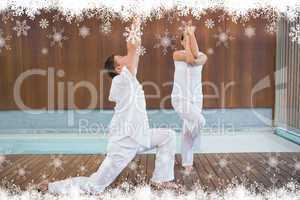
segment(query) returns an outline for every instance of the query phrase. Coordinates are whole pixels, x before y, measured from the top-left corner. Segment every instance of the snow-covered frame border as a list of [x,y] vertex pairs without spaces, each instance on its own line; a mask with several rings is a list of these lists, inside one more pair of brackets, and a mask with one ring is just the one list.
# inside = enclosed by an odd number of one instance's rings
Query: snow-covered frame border
[[201,15],[205,14],[206,10],[215,10],[222,9],[235,19],[242,18],[248,18],[253,13],[257,13],[258,12],[266,18],[271,18],[274,23],[274,16],[278,16],[283,15],[287,17],[292,21],[299,15],[300,9],[300,0],[1,0],[0,5],[0,12],[10,12],[14,16],[26,15],[31,18],[35,18],[35,16],[40,14],[42,10],[57,10],[70,22],[75,18],[93,17],[106,18],[119,18],[124,21],[128,21],[134,16],[140,16],[148,20],[158,19],[163,17],[166,12],[174,11],[183,16],[190,14],[197,19],[201,18]]

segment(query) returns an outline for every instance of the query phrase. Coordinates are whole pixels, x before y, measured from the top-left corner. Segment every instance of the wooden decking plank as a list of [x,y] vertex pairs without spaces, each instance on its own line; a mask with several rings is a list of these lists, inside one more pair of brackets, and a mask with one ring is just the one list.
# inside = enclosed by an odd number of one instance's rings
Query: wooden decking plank
[[211,157],[215,155],[213,154],[206,154],[205,157],[208,162],[210,165],[214,170],[218,177],[222,188],[226,185],[231,182],[231,179],[228,177],[227,176],[223,171],[218,165],[218,163]]
[[155,162],[155,155],[153,154],[147,154],[147,167],[146,172],[147,176],[146,181],[149,182],[152,176],[153,170],[154,172]]
[[[284,164],[284,167],[282,162],[281,164],[281,161],[285,161],[282,156],[278,156],[278,163],[277,168],[278,166],[279,174],[277,171],[276,173],[280,175],[282,178],[280,179],[284,181],[284,183],[288,182],[287,180],[288,178],[286,177],[293,177],[292,173],[291,169],[292,170],[288,165]],[[258,157],[265,159],[268,159],[267,155],[259,153],[254,154]]]
[[184,185],[183,176],[183,169],[181,163],[181,159],[179,155],[175,155],[175,166],[174,170],[175,170],[174,172],[175,180],[178,184],[183,185]]
[[[260,169],[259,171],[261,175],[266,177],[271,183],[270,187],[271,186],[274,185],[274,181],[273,176],[275,174],[271,174],[271,173],[267,171],[268,165],[261,162],[261,158],[257,157],[258,156],[254,154],[256,153],[247,153],[247,155],[250,159],[251,161],[256,163],[256,165],[254,166],[256,166]],[[279,178],[280,182],[277,183],[282,184],[285,182],[285,178],[281,177],[281,175],[276,177]]]
[[[287,174],[285,170],[280,169],[279,164],[277,165],[278,171],[279,172],[275,172],[276,174],[277,177],[281,182],[283,185],[289,177],[292,177],[288,174]],[[268,158],[267,156],[263,156],[263,154],[261,153],[253,153],[253,158],[257,160],[258,161],[262,159],[267,160]],[[264,162],[260,162],[260,164],[266,167],[269,167],[270,165],[269,164]],[[271,167],[271,171],[273,171],[274,173],[275,168],[273,168]],[[280,162],[281,158],[279,156],[278,158],[278,162]]]
[[[17,163],[19,164],[18,165],[16,169],[9,175],[5,177],[10,180],[14,183],[18,185],[22,185],[23,182],[31,177],[33,175],[29,175],[35,172],[30,168],[36,163],[34,162],[39,162],[39,158],[36,156],[28,156],[30,157],[26,158],[26,162],[22,162],[22,164]],[[24,176],[20,174],[19,175],[19,170],[24,170]]]
[[[250,184],[254,184],[256,183],[265,187],[269,187],[271,185],[267,183],[265,183],[266,181],[271,183],[268,179],[264,179],[264,176],[261,176],[258,172],[255,166],[252,166],[250,162],[245,161],[245,159],[241,156],[244,154],[240,153],[235,153],[231,155],[235,160],[237,162],[234,162],[243,173],[245,173],[245,176],[250,180],[251,180]],[[244,168],[247,167],[249,168],[248,171]]]
[[[269,154],[263,153],[236,153],[232,154],[196,154],[194,157],[194,164],[195,174],[190,175],[189,181],[183,177],[180,155],[176,155],[175,176],[177,181],[189,188],[193,188],[198,182],[209,190],[225,187],[226,185],[222,179],[228,182],[234,177],[240,177],[244,176],[248,178],[247,187],[256,182],[266,188],[272,186],[272,173],[268,173],[266,168],[268,167],[267,159]],[[42,175],[45,171],[49,179],[54,178],[58,180],[64,179],[70,176],[74,177],[79,173],[80,176],[89,176],[97,170],[105,156],[103,155],[64,155],[58,158],[62,160],[64,170],[55,169],[49,164],[53,161],[50,155],[17,155],[13,156],[9,156],[5,159],[11,161],[10,165],[4,166],[0,172],[0,177],[7,177],[9,181],[15,179],[17,175],[17,168],[26,166],[26,170],[31,173],[26,175],[26,178],[20,178],[14,182],[24,190],[30,183],[37,183],[42,180]],[[151,177],[154,169],[155,161],[155,154],[147,154],[143,155],[138,155],[135,160],[137,169],[131,170],[127,167],[111,187],[116,187],[126,180],[132,182],[134,185],[142,183],[144,178],[148,181]],[[281,153],[277,159],[285,162],[279,162],[279,173],[275,173],[278,180],[277,186],[281,186],[289,181],[290,178],[299,181],[298,171],[292,172],[294,165],[299,157],[300,153]],[[219,168],[218,159],[225,156],[229,162],[226,168]],[[86,171],[80,172],[78,167],[85,165]],[[245,168],[248,164],[252,169],[246,173]]]
[[214,168],[210,164],[206,158],[204,154],[198,157],[200,161],[200,162],[205,170],[207,171],[209,177],[206,177],[211,181],[215,188],[216,189],[221,188],[223,187],[219,177]]
[[43,156],[37,156],[37,160],[30,159],[29,163],[32,163],[32,165],[28,166],[30,170],[31,175],[32,174],[34,173],[34,175],[30,176],[26,177],[28,178],[23,179],[23,181],[19,182],[20,185],[25,188],[26,187],[30,185],[28,184],[35,184],[40,181],[41,181],[41,177],[40,173],[42,168],[43,168],[45,162],[46,164],[47,160],[47,157]]
[[216,187],[212,181],[210,176],[207,170],[203,167],[199,157],[203,155],[197,154],[195,154],[194,157],[194,166],[200,180],[201,184],[201,186],[208,190],[214,190]]
[[230,162],[228,164],[228,168],[231,172],[234,178],[238,180],[239,182],[240,183],[244,181],[245,175],[243,171],[239,168],[238,164],[241,164],[239,163],[234,162],[235,160],[234,161],[234,157],[231,153],[228,157],[230,158]]
[[231,162],[231,157],[227,154],[212,154],[211,157],[212,161],[213,160],[217,163],[219,163],[221,159],[224,159],[225,160],[227,164],[223,167],[220,168],[226,176],[228,178],[229,182],[231,182],[235,179],[237,178],[229,166]]
[[14,173],[19,167],[20,166],[24,165],[27,161],[28,163],[28,158],[26,156],[22,156],[22,157],[13,163],[2,170],[0,174],[0,178],[2,179],[8,176],[11,176],[11,174],[15,174]]
[[272,185],[272,181],[271,183],[270,176],[266,173],[266,169],[260,165],[257,161],[252,158],[251,155],[253,153],[246,154],[248,153],[245,153],[241,155],[240,156],[243,162],[243,160],[245,160],[249,161],[250,165],[253,166],[253,172],[254,172],[256,177],[267,187],[273,186]]
[[131,161],[127,167],[128,171],[128,179],[127,177],[128,182],[132,184],[133,185],[137,185],[139,180],[138,181],[139,172],[140,156],[136,156],[133,161]]
[[[62,156],[62,157],[56,155],[53,159],[58,159],[62,161],[63,163],[61,167],[54,168],[51,164],[47,166],[50,171],[52,171],[52,173],[50,176],[50,180],[53,181],[57,181],[65,179],[71,177],[77,176],[77,173],[75,169],[74,170],[74,166],[77,166],[81,159],[81,156],[72,156],[68,155],[67,157]],[[51,157],[50,160],[50,162],[54,162],[54,160],[51,160]]]
[[147,171],[147,154],[141,154],[140,157],[140,170],[139,172],[141,177],[141,181],[144,183],[146,183],[147,173],[146,175]]
[[[289,165],[290,163],[291,165],[289,158],[288,159],[289,155],[288,154],[284,154],[280,153],[278,157],[280,159],[278,163],[278,167],[283,176],[294,176],[293,172],[294,168]],[[259,156],[265,159],[269,159],[268,158],[266,154],[256,154]],[[281,162],[282,160],[283,162],[283,163]],[[285,164],[288,163],[289,163],[289,164]]]

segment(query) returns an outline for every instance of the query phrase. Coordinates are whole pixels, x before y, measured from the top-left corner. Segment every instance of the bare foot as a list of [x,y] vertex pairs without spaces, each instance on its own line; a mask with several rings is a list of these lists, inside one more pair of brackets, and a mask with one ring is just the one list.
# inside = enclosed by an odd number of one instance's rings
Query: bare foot
[[40,182],[37,187],[38,190],[42,192],[46,192],[48,189],[48,184],[49,184],[48,180],[43,180],[45,181]]

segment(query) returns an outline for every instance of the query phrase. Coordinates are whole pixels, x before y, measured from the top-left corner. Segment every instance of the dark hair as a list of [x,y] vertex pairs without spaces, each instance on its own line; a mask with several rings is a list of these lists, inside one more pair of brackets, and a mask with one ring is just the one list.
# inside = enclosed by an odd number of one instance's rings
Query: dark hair
[[111,78],[113,78],[118,74],[115,72],[115,68],[114,55],[109,56],[107,59],[106,59],[104,67],[106,70],[108,74]]
[[181,37],[181,41],[185,40],[184,39],[184,34],[182,34]]

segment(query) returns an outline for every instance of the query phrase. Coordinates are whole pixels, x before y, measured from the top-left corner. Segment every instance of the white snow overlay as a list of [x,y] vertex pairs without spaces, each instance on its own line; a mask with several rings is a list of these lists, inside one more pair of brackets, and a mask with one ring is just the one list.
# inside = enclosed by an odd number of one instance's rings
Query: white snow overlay
[[[105,17],[109,16],[118,17],[126,21],[137,15],[149,19],[155,18],[155,19],[163,17],[165,13],[169,11],[174,12],[174,11],[179,12],[180,15],[186,15],[191,14],[197,19],[201,18],[201,15],[204,14],[206,9],[222,9],[226,11],[231,15],[236,17],[243,16],[248,16],[254,11],[259,9],[261,16],[268,17],[274,16],[274,13],[279,14],[283,14],[292,20],[296,18],[300,10],[300,4],[299,0],[247,0],[243,1],[239,0],[150,0],[85,0],[7,0],[1,0],[0,7],[0,12],[12,11],[14,16],[25,14],[32,18],[39,14],[42,9],[47,10],[47,9],[58,10],[69,19],[80,16],[96,16]],[[266,15],[265,11],[271,11],[275,12]]]
[[294,200],[299,199],[300,192],[299,184],[291,182],[280,188],[273,187],[260,192],[255,192],[260,186],[252,184],[254,185],[250,188],[245,186],[244,184],[237,184],[233,183],[223,190],[208,192],[199,186],[190,191],[176,192],[169,190],[158,191],[154,190],[148,185],[133,186],[125,183],[118,188],[112,189],[97,195],[85,194],[76,187],[70,189],[63,194],[58,195],[47,193],[42,194],[42,193],[32,189],[29,189],[25,191],[9,191],[4,189],[0,189],[0,200],[14,200],[18,199],[27,200],[39,200],[37,199],[50,200],[54,199],[57,200],[94,200],[98,199],[111,200],[115,199],[130,200],[137,200],[141,199],[146,200],[191,200],[195,199],[204,200],[236,200],[234,199],[243,200],[273,200],[277,199],[288,200]]
[[[253,14],[261,16],[269,20],[272,25],[278,16],[283,16],[292,21],[299,17],[300,9],[300,0],[0,0],[0,13],[9,13],[13,16],[27,15],[32,20],[44,10],[58,10],[70,24],[74,18],[95,17],[103,19],[110,26],[109,19],[119,18],[124,21],[129,21],[134,16],[140,16],[146,20],[153,20],[163,18],[166,14],[174,12],[181,16],[192,15],[195,19],[200,19],[208,9],[213,10],[222,9],[228,13],[234,19],[242,18],[246,20]],[[44,199],[48,200],[53,199],[61,200],[70,199],[74,200],[81,199],[143,199],[147,200],[154,199],[174,200],[209,199],[215,200],[220,199],[228,200],[235,199],[272,199],[293,200],[300,199],[300,188],[298,183],[291,182],[282,187],[275,187],[258,192],[254,190],[258,187],[254,182],[252,188],[243,184],[230,184],[227,189],[208,193],[199,186],[195,186],[192,191],[185,191],[179,194],[173,192],[168,190],[158,192],[151,189],[148,185],[130,186],[125,182],[122,186],[105,192],[99,196],[95,196],[83,194],[78,188],[74,188],[65,195],[56,196],[48,193],[43,194],[34,190],[29,188],[25,191],[21,191],[16,188],[6,187],[0,189],[0,200],[21,199]],[[53,35],[47,36],[52,39],[52,45],[57,44],[61,46],[61,41],[69,39],[63,35],[63,30],[53,30]],[[6,43],[10,38],[10,36],[5,36],[0,30],[0,50],[9,47]],[[295,26],[291,31],[290,37],[299,43],[299,26]],[[17,30],[19,36],[26,35],[30,27],[23,21],[24,25],[23,29]],[[246,27],[245,32],[246,36],[250,38],[255,34],[255,29],[249,29],[252,27]],[[54,158],[51,164],[60,167],[59,158]],[[111,28],[108,26],[100,29],[104,32],[110,32]],[[26,170],[20,167],[19,172],[21,176],[26,174]],[[87,29],[82,29],[83,37],[89,36]],[[49,24],[43,21],[41,28],[47,28]],[[227,42],[220,37],[220,44]],[[226,159],[219,165],[226,166]],[[213,49],[209,48],[209,54],[213,54]],[[212,21],[209,21],[208,26],[213,26]],[[48,50],[45,49],[41,51],[47,54]],[[297,166],[299,169],[299,161]]]

